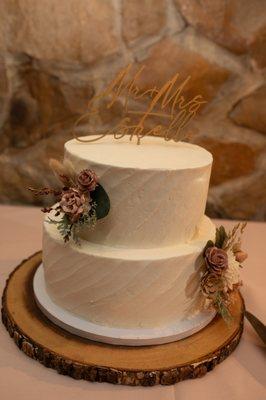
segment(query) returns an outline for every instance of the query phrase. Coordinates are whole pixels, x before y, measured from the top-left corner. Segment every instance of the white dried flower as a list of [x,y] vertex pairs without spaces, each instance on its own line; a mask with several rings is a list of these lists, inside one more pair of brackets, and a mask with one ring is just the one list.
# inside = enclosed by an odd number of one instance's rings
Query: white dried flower
[[209,298],[205,297],[204,296],[205,301],[204,299],[204,305],[203,303],[204,309],[208,310],[212,310],[214,309],[213,300]]
[[236,261],[235,256],[232,250],[228,250],[228,267],[225,271],[223,275],[223,278],[225,287],[225,291],[232,290],[233,290],[234,286],[235,285],[239,284],[240,280],[239,269],[240,269],[240,265],[238,261]]

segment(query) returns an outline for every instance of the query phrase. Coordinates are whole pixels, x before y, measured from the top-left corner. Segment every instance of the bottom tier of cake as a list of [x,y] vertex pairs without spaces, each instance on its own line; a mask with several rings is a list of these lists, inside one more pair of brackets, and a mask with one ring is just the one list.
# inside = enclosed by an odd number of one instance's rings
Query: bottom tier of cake
[[53,302],[64,309],[92,323],[109,327],[124,328],[163,328],[174,322],[189,320],[202,312],[202,300],[199,288],[199,278],[200,256],[207,241],[214,238],[215,228],[213,223],[205,216],[196,235],[191,242],[181,246],[152,249],[130,249],[112,248],[83,241],[78,245],[73,242],[65,244],[62,240],[55,226],[44,222],[43,260],[46,289]]

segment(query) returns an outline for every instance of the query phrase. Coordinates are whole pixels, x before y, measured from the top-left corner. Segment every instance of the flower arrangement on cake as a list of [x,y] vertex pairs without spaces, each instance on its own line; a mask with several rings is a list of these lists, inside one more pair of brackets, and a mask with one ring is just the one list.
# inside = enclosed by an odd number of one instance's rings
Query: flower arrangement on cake
[[238,223],[233,229],[233,230],[227,233],[224,227],[222,226],[216,229],[216,235],[215,242],[211,241],[208,241],[202,255],[203,259],[201,273],[201,291],[205,299],[205,307],[211,309],[215,309],[228,323],[231,319],[229,308],[231,301],[230,293],[240,286],[242,284],[239,273],[242,263],[247,259],[247,254],[241,248],[241,236],[246,226],[246,223]]
[[51,207],[46,207],[41,210],[45,213],[53,213],[54,217],[48,217],[47,222],[56,225],[65,242],[69,241],[71,236],[76,243],[79,243],[79,231],[85,225],[93,229],[99,219],[103,218],[109,213],[110,207],[110,200],[104,188],[100,185],[99,180],[95,172],[90,169],[83,169],[77,175],[69,161],[63,164],[52,158],[49,164],[54,173],[63,186],[60,190],[46,187],[39,189],[29,188],[36,196],[51,195],[55,198],[56,204]]

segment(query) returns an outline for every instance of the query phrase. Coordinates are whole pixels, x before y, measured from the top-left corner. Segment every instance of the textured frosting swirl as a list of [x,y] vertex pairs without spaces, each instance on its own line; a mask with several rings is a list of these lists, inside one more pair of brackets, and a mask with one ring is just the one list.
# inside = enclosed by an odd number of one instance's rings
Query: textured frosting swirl
[[167,247],[186,242],[192,238],[204,214],[205,209],[212,162],[212,157],[210,153],[198,146],[186,143],[167,142],[163,139],[150,137],[144,138],[139,146],[127,139],[117,140],[110,136],[105,138],[98,142],[88,143],[81,143],[74,139],[69,141],[65,144],[65,160],[71,161],[77,173],[84,168],[89,168],[93,169],[110,197],[111,209],[107,217],[99,221],[92,233],[85,228],[81,234],[82,238],[91,242],[117,247],[138,248],[144,248]]

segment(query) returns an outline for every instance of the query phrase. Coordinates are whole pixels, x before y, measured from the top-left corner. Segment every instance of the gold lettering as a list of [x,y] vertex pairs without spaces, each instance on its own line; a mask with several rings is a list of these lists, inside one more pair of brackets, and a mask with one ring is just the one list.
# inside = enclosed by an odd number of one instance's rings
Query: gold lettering
[[[134,74],[132,78],[128,78],[132,71],[132,64],[129,64],[118,73],[105,90],[95,96],[89,101],[88,106],[89,111],[77,120],[75,126],[76,127],[90,116],[98,113],[98,109],[95,103],[104,98],[111,98],[107,103],[106,109],[110,109],[119,98],[123,97],[124,101],[124,116],[116,126],[104,132],[100,132],[96,134],[96,138],[89,139],[85,139],[78,137],[74,129],[73,134],[76,139],[82,142],[92,142],[97,141],[110,134],[116,139],[120,139],[127,135],[131,141],[135,136],[139,145],[142,138],[149,135],[154,136],[163,136],[166,141],[172,140],[177,141],[181,140],[184,136],[181,131],[196,115],[201,106],[206,103],[201,95],[197,95],[186,101],[185,94],[186,87],[191,78],[191,75],[179,83],[180,77],[179,73],[174,74],[174,76],[163,84],[161,88],[154,87],[142,91],[137,83],[145,67],[141,66]],[[145,111],[129,110],[129,100],[137,101],[148,97],[151,99]],[[159,124],[149,130],[145,130],[145,123],[148,117],[159,117],[168,121],[166,126]],[[130,115],[139,115],[140,118],[137,124],[131,124],[131,119]]]

